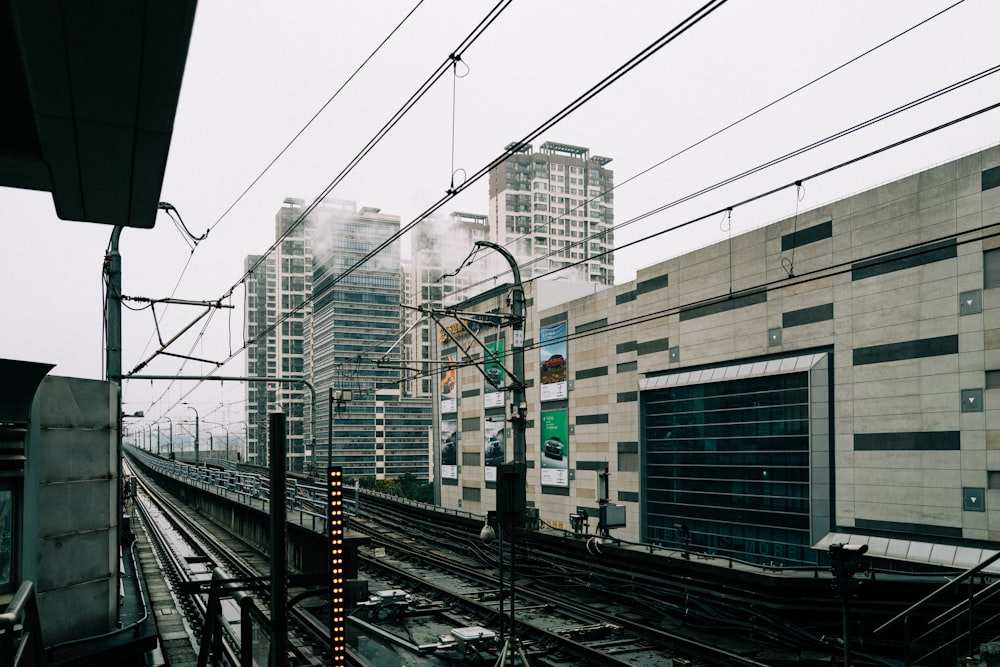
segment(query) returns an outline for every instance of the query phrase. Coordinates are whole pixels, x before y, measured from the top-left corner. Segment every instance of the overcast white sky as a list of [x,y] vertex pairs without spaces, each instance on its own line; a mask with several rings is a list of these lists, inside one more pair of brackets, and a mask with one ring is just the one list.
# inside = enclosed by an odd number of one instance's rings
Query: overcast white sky
[[[219,223],[193,254],[165,214],[153,230],[125,230],[121,240],[125,295],[216,300],[242,276],[244,256],[265,250],[274,241],[274,214],[288,195],[312,200],[488,12],[494,2],[428,0],[250,193],[220,221],[220,216],[417,2],[333,3],[324,0],[272,3],[203,0],[198,7],[161,199],[173,203],[195,234]],[[730,1],[539,139],[588,146],[594,154],[609,156],[618,183],[951,5],[951,0]],[[619,223],[1000,63],[1000,2],[967,0],[926,25],[768,110],[616,190],[615,219]],[[515,1],[463,56],[469,72],[456,83],[454,166],[473,173],[694,11],[702,2],[574,0]],[[54,374],[93,378],[103,377],[102,263],[111,227],[57,220],[50,194],[0,188],[0,219],[5,226],[0,273],[0,357],[55,363]],[[442,196],[450,184],[453,80],[448,75],[331,195],[410,220]],[[620,245],[796,179],[998,101],[998,74],[890,120],[617,232]],[[999,142],[1000,112],[993,112],[806,185],[800,211]],[[233,383],[198,388],[134,381],[126,384],[126,410],[146,409],[164,395],[155,411],[184,399],[227,418],[219,404],[238,401],[243,389]],[[616,253],[617,282],[632,280],[638,268],[725,237],[717,220]],[[217,314],[197,342],[200,324],[171,350],[209,359],[224,359],[242,344],[242,295],[237,289],[232,310]],[[125,314],[123,368],[129,371],[156,348],[152,316],[147,312]],[[789,191],[752,208],[736,208],[732,220],[734,234],[795,214],[795,195]],[[487,213],[486,181],[472,187],[444,209]],[[213,366],[160,357],[145,370],[150,373],[206,374]],[[167,311],[160,328],[169,336],[197,313],[176,305]],[[220,371],[224,375],[243,374],[242,356]]]

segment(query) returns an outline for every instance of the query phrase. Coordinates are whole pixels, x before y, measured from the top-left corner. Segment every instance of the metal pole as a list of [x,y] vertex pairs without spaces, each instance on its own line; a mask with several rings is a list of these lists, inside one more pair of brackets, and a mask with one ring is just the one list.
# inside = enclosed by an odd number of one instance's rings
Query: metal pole
[[271,667],[287,667],[287,555],[285,542],[287,532],[285,458],[285,414],[278,412],[270,414],[271,461],[270,470],[270,528],[271,538],[270,551],[271,573]]
[[332,429],[333,417],[334,395],[334,391],[332,387],[330,387],[328,397],[328,445],[327,468],[329,469],[332,465]]
[[842,615],[843,637],[843,649],[844,663],[845,667],[851,667],[850,654],[848,616],[848,598],[846,590],[843,594],[842,603]]
[[513,276],[514,284],[511,301],[512,315],[511,319],[513,358],[513,400],[511,417],[513,434],[513,461],[518,462],[526,461],[526,414],[527,410],[524,379],[524,335],[525,297],[519,268],[515,259],[505,248],[489,241],[477,241],[475,245],[493,249],[503,256],[509,264]]
[[[115,433],[114,474],[116,478],[116,509],[117,515],[114,520],[119,529],[115,531],[115,542],[112,553],[118,553],[122,543],[121,529],[123,524],[120,520],[124,513],[122,471],[122,431],[123,421],[121,384],[122,366],[121,352],[122,344],[121,312],[122,306],[122,268],[119,247],[120,236],[124,227],[119,225],[113,229],[107,260],[107,282],[105,312],[107,325],[106,344],[106,381],[115,384],[117,397]],[[120,608],[116,599],[115,608]]]

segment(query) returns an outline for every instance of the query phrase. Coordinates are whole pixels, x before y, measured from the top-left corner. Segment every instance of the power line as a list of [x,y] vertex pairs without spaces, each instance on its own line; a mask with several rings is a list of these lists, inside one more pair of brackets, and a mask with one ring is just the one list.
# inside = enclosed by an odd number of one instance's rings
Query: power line
[[[513,0],[501,0],[459,44],[458,48],[447,58],[437,68],[385,124],[324,190],[279,236],[273,244],[261,255],[236,283],[231,286],[219,300],[230,298],[237,286],[244,282],[267,258],[308,216],[353,169],[412,108],[447,71],[454,58],[473,44],[510,4]],[[220,366],[227,363],[246,347],[245,343],[236,353],[232,353]]]
[[[494,8],[410,98],[327,187],[297,218],[226,293],[222,298],[227,298],[238,285],[245,281],[266,258],[309,215],[347,174],[428,90],[430,86],[446,73],[456,57],[460,57],[482,34],[510,4],[511,0],[504,0]],[[517,146],[528,143],[578,109],[657,52],[675,40],[729,0],[711,0],[646,47],[578,97],[523,138]],[[429,207],[422,213],[331,281],[329,287],[336,285],[366,262],[389,246],[457,195],[488,174],[494,166],[501,163],[516,151],[516,145],[503,153]],[[314,295],[304,299],[300,305],[286,313],[222,362],[220,367],[230,361],[250,344],[266,335],[314,299]]]
[[213,230],[239,203],[287,151],[305,132],[311,125],[367,65],[411,17],[425,0],[419,0],[416,4],[359,65],[281,150],[276,155],[209,228],[209,231]]
[[[1000,102],[951,120],[884,146],[839,163],[793,181],[770,189],[739,201],[732,203],[668,228],[653,233],[617,248],[594,256],[599,256],[633,246],[706,220],[714,219],[720,215],[790,188],[797,187],[806,182],[824,176],[862,161],[986,113],[1000,107]],[[581,264],[586,260],[579,260],[526,281],[533,282]],[[661,211],[666,207],[658,207],[629,220],[625,224],[629,224],[649,217]],[[410,380],[430,376],[417,374],[406,379]],[[593,331],[598,332],[606,329],[600,328]]]
[[227,295],[251,275],[254,270],[309,216],[333,190],[410,111],[448,71],[455,58],[460,58],[463,52],[470,47],[510,4],[514,0],[501,0],[445,60],[434,71],[403,104],[327,186],[279,236],[275,241],[228,291]]
[[[639,221],[672,208],[781,163],[878,123],[990,76],[1000,71],[1000,64],[985,70],[848,128],[761,164],[651,210],[639,216],[614,226],[610,231],[615,231]],[[580,246],[608,232],[601,232],[571,243],[562,249],[566,249]],[[551,251],[546,254],[523,263],[525,267],[558,255],[559,251]],[[929,133],[973,116],[968,116],[928,131]],[[603,256],[612,250],[591,256],[587,259]],[[974,114],[978,115],[990,109],[989,107]],[[573,267],[583,262],[574,262]],[[912,138],[918,138],[923,135],[917,135]]]
[[[958,1],[928,17],[807,82],[780,96],[749,113],[679,150],[665,158],[592,197],[587,197],[579,204],[550,220],[550,224],[563,219],[568,215],[619,189],[623,186],[654,170],[767,110],[774,106],[853,64],[889,44],[925,25],[966,1]],[[623,223],[601,233],[592,235],[569,247],[575,247],[609,232],[613,232],[631,223]],[[505,245],[508,247],[531,234],[524,234],[511,240]],[[496,278],[492,277],[465,287],[462,291],[485,283]],[[545,256],[531,260],[529,264],[551,257],[553,252]]]

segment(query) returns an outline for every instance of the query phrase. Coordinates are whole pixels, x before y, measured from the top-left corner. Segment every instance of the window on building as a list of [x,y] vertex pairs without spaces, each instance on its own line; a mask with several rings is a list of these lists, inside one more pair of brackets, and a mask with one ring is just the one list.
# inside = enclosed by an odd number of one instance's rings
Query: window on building
[[1000,389],[1000,370],[987,370],[985,374],[986,385],[986,389]]
[[12,590],[13,578],[15,537],[14,532],[15,527],[14,516],[14,493],[12,489],[0,489],[0,591],[7,591]]
[[983,256],[984,288],[987,289],[1000,287],[1000,248],[984,251]]
[[1000,490],[1000,471],[988,471],[988,488],[992,490]]

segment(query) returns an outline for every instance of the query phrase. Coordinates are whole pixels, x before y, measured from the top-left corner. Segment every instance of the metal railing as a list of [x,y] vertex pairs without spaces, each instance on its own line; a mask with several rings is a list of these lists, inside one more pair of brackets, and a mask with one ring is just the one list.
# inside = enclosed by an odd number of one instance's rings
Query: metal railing
[[[207,667],[208,663],[216,664],[225,655],[231,664],[234,662],[244,667],[252,667],[255,663],[255,653],[257,658],[264,657],[266,662],[267,649],[259,647],[255,651],[254,634],[269,641],[270,626],[266,615],[251,596],[243,590],[243,584],[227,579],[227,574],[217,567],[212,574],[211,584],[197,667]],[[222,601],[226,598],[232,599],[240,611],[239,634],[237,636],[223,611]],[[231,650],[235,644],[238,648],[237,655]]]
[[11,600],[5,612],[0,615],[0,665],[15,667],[39,667],[43,664],[43,644],[41,628],[33,581],[24,581]]
[[[872,635],[878,636],[899,623],[903,623],[904,666],[925,664],[927,660],[965,641],[966,655],[971,656],[975,649],[974,643],[977,634],[992,629],[996,635],[1000,613],[989,611],[977,618],[976,613],[985,604],[1000,595],[1000,580],[984,585],[977,591],[973,579],[985,569],[1000,559],[1000,551],[984,561],[943,585],[876,629]],[[917,627],[918,616],[924,613],[930,605],[940,600],[946,594],[954,595],[961,586],[966,586],[965,598]],[[944,641],[934,638],[948,636]]]

